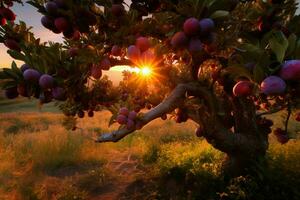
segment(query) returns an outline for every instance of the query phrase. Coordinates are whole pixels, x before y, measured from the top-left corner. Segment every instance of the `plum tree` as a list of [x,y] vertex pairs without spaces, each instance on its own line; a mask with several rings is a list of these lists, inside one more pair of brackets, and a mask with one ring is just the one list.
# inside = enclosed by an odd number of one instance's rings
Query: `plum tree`
[[[215,148],[228,155],[223,167],[225,172],[233,176],[249,173],[259,173],[267,151],[269,134],[273,132],[278,141],[283,144],[296,137],[288,128],[289,120],[299,107],[300,93],[300,32],[299,28],[300,18],[295,12],[297,5],[295,0],[276,1],[254,0],[245,1],[229,0],[180,0],[133,1],[129,6],[122,0],[115,1],[107,0],[85,0],[79,1],[59,0],[45,1],[31,0],[27,2],[36,8],[42,15],[41,22],[44,27],[58,34],[62,32],[64,37],[64,43],[42,43],[22,21],[16,23],[14,14],[10,9],[10,2],[23,3],[19,1],[1,1],[0,10],[1,27],[0,42],[6,44],[10,57],[26,63],[19,69],[14,61],[10,68],[3,69],[0,73],[1,84],[8,98],[15,98],[19,95],[37,98],[43,104],[53,101],[60,101],[56,103],[68,118],[84,117],[85,111],[90,117],[100,110],[107,109],[113,114],[109,124],[120,123],[120,128],[112,133],[102,133],[95,142],[116,142],[137,130],[142,128],[156,118],[167,119],[167,114],[179,123],[191,120],[198,124],[196,135],[205,139]],[[123,72],[123,80],[116,87],[108,77],[102,74],[102,70],[110,70],[119,65],[127,65],[138,68],[151,67],[151,75],[146,78],[136,71]],[[279,127],[263,116],[278,112],[285,113],[284,127]]]

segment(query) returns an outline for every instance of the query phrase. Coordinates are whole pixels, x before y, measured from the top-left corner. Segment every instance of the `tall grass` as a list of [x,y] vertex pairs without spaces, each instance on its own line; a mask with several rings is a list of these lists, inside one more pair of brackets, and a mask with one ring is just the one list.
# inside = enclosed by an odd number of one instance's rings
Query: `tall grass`
[[100,132],[112,131],[118,126],[106,127],[110,116],[107,112],[96,113],[95,118],[86,118],[79,121],[78,125],[81,129],[74,132],[68,132],[61,127],[62,115],[50,113],[36,113],[0,114],[0,146],[0,199],[75,199],[89,199],[102,193],[114,183],[118,183],[118,171],[109,167],[111,162],[128,162],[127,157],[137,163],[136,167],[145,172],[137,176],[137,181],[128,186],[130,190],[123,192],[120,199],[206,199],[242,199],[271,200],[288,199],[295,200],[300,199],[299,189],[300,181],[300,143],[293,140],[286,145],[277,144],[273,136],[269,137],[271,142],[268,157],[269,168],[265,169],[265,180],[256,180],[251,177],[240,177],[226,182],[220,174],[220,168],[225,155],[211,147],[205,140],[197,138],[194,134],[195,125],[191,122],[183,124],[177,124],[172,121],[156,120],[141,130],[127,137],[118,143],[96,144],[86,136],[95,136]]

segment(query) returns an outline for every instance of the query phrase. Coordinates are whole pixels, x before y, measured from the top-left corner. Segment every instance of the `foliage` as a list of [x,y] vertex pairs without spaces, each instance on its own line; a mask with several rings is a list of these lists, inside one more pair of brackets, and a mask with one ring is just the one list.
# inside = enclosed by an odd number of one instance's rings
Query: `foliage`
[[[279,143],[286,144],[295,136],[288,129],[289,121],[299,107],[300,75],[300,32],[298,26],[300,19],[295,13],[297,6],[296,0],[253,0],[247,1],[225,0],[171,0],[133,1],[129,6],[123,1],[100,0],[64,1],[57,0],[49,1],[31,0],[27,2],[33,6],[43,15],[41,22],[45,28],[57,34],[63,33],[64,40],[62,44],[51,42],[42,43],[22,21],[15,23],[15,15],[10,9],[11,3],[20,1],[1,1],[0,10],[1,25],[0,30],[0,41],[9,49],[8,53],[12,58],[25,62],[19,69],[14,61],[10,68],[5,68],[0,73],[1,84],[7,98],[12,99],[21,96],[38,99],[41,105],[55,101],[66,117],[64,124],[67,129],[75,131],[78,127],[75,121],[86,116],[93,117],[95,111],[108,110],[113,114],[108,124],[120,123],[118,131],[100,136],[97,142],[115,141],[142,127],[149,122],[159,117],[166,119],[168,113],[178,123],[186,122],[189,118],[198,124],[196,133],[198,137],[203,137],[215,148],[228,154],[231,159],[243,160],[243,165],[241,171],[252,167],[253,161],[258,162],[264,157],[268,147],[268,136],[272,131],[273,121],[262,116],[283,111],[283,126],[273,131]],[[152,73],[148,76],[133,71],[124,72],[122,82],[116,86],[102,72],[119,65],[128,65],[142,72],[150,66]],[[180,173],[196,163],[188,161],[183,157],[170,160],[164,159],[166,170],[175,165],[175,174]],[[71,143],[65,143],[63,149],[57,149],[56,153],[75,151]],[[166,137],[160,142],[166,146],[179,138]],[[153,155],[145,159],[154,162],[157,158],[157,149],[153,148]],[[238,185],[249,180],[246,177],[233,181],[231,185]],[[217,153],[206,152],[202,159],[210,158]],[[213,175],[219,165],[212,164]],[[49,162],[54,168],[62,163]],[[140,113],[144,109],[149,109],[149,113]],[[178,137],[193,144],[190,139]],[[242,188],[231,186],[238,192]],[[295,117],[300,121],[300,112]],[[126,141],[131,144],[131,137]],[[200,156],[196,154],[187,157]]]

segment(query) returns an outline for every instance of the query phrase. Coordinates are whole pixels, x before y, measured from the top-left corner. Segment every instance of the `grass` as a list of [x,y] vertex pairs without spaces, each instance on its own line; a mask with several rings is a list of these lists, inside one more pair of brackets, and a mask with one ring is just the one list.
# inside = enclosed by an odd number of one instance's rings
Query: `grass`
[[[270,138],[271,144],[267,155],[270,168],[264,170],[264,179],[256,180],[251,177],[240,177],[225,182],[220,173],[220,168],[225,155],[214,149],[204,140],[197,138],[194,134],[195,124],[189,122],[182,124],[177,124],[172,121],[157,120],[118,143],[97,144],[90,140],[90,136],[94,136],[100,131],[108,131],[118,128],[115,126],[107,127],[109,116],[107,112],[97,113],[94,118],[85,118],[79,121],[78,125],[81,129],[71,132],[65,130],[61,125],[63,116],[55,112],[31,112],[29,108],[27,112],[9,113],[0,113],[0,175],[0,199],[102,199],[103,195],[116,199],[225,199],[252,199],[263,200],[300,199],[300,192],[298,188],[300,184],[300,143],[294,139],[285,145],[279,145],[271,134]],[[300,130],[299,124],[291,122],[291,130],[295,133]],[[279,116],[274,119],[276,125],[281,123]],[[16,111],[23,106],[15,106]],[[1,110],[5,109],[0,106]]]

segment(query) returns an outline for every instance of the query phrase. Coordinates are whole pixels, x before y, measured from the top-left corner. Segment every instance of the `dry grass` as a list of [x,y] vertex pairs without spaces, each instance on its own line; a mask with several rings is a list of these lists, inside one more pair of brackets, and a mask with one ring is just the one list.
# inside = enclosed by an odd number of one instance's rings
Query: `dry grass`
[[[215,194],[212,188],[219,188],[219,167],[224,155],[207,144],[204,140],[200,140],[193,135],[196,125],[191,122],[181,124],[177,124],[172,121],[157,120],[118,143],[96,144],[88,138],[96,135],[100,132],[108,131],[116,128],[116,126],[108,127],[109,112],[96,113],[95,118],[85,118],[79,121],[78,126],[81,128],[73,132],[66,131],[61,125],[63,117],[61,114],[49,113],[8,113],[0,114],[0,199],[89,199],[103,193],[119,177],[111,174],[112,166],[118,165],[113,163],[121,160],[126,164],[133,164],[127,161],[127,156],[130,156],[130,161],[134,161],[134,166],[142,173],[141,177],[146,178],[171,176],[175,179],[178,175],[180,183],[186,182],[186,177],[182,179],[182,174],[191,176],[202,177],[195,182],[200,182],[199,191],[208,191]],[[271,174],[279,170],[290,175],[290,179],[293,184],[293,176],[297,178],[300,170],[300,142],[292,141],[286,145],[282,145],[272,142],[268,156],[273,168]],[[156,195],[160,189],[149,185]],[[179,191],[186,195],[185,188]],[[126,199],[134,199],[131,195]],[[131,179],[136,178],[129,175]],[[131,171],[136,170],[131,167]],[[283,175],[279,177],[287,177]]]

